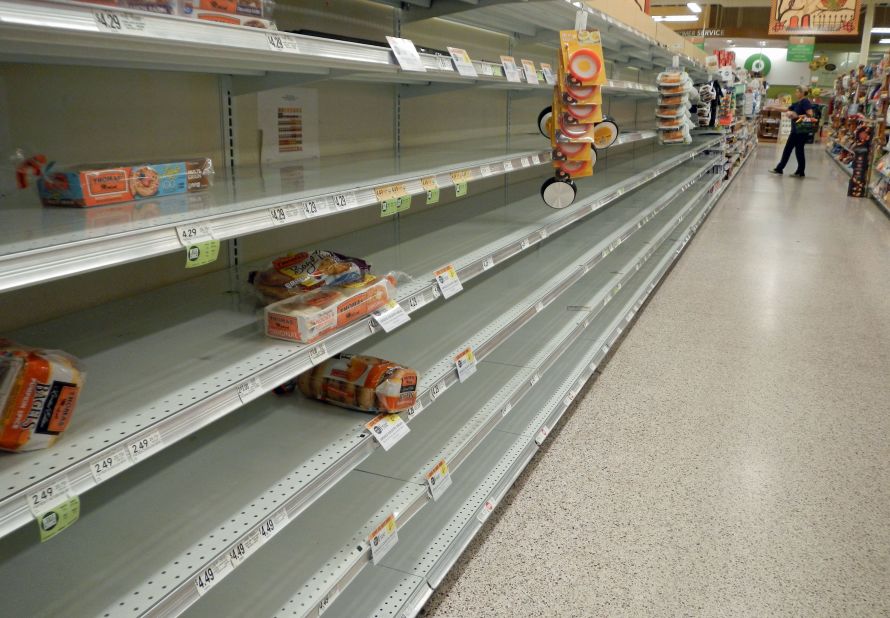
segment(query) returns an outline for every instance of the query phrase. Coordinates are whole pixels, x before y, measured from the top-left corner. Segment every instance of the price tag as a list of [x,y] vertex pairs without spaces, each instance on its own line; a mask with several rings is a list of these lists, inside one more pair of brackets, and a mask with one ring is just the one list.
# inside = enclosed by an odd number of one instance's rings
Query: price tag
[[90,462],[90,471],[96,483],[101,483],[106,478],[113,475],[129,466],[129,461],[126,449],[120,448],[105,456],[97,458]]
[[494,67],[490,64],[484,61],[481,65],[482,74],[486,76],[494,76]]
[[368,540],[371,550],[373,564],[378,564],[386,554],[394,547],[398,540],[396,519],[393,513],[372,532],[368,535]]
[[46,510],[37,517],[41,543],[46,541],[54,537],[72,525],[78,520],[80,511],[80,501],[78,496],[74,495],[67,499],[63,502]]
[[477,518],[481,523],[485,523],[495,508],[498,503],[492,498],[488,498],[485,502],[480,509]]
[[536,154],[532,156],[532,162],[536,165],[540,165],[541,163],[540,155]]
[[428,205],[437,203],[440,198],[440,191],[436,177],[426,177],[421,180],[422,185],[427,194],[426,204]]
[[262,395],[263,391],[262,383],[259,377],[255,376],[242,383],[238,387],[238,396],[242,404],[246,404]]
[[39,519],[42,514],[68,501],[71,496],[71,489],[69,480],[66,476],[56,480],[46,483],[29,493],[27,497],[28,508],[35,517]]
[[421,399],[418,397],[413,407],[409,409],[408,413],[409,417],[413,417],[423,411],[424,407]]
[[270,216],[274,225],[282,225],[291,222],[299,217],[297,207],[291,204],[292,205],[287,205],[274,207],[269,210]]
[[462,197],[466,195],[468,191],[468,186],[466,182],[455,183],[455,193],[456,197]]
[[335,588],[326,594],[319,603],[317,607],[318,611],[318,616],[321,616],[330,606],[333,602],[339,595],[341,590],[339,586],[335,586]]
[[410,316],[401,306],[396,300],[391,300],[381,308],[373,312],[373,319],[387,333],[410,320]]
[[452,172],[450,174],[452,181],[455,185],[461,183],[465,183],[472,179],[472,173],[470,169],[465,169]]
[[546,63],[541,63],[542,72],[545,80],[548,85],[556,85],[556,79],[551,65]]
[[450,264],[434,272],[434,276],[439,289],[443,297],[447,299],[462,291],[463,288],[455,269],[453,265]]
[[310,360],[313,364],[317,364],[327,356],[327,351],[326,347],[324,343],[320,343],[312,347],[309,351],[309,356]]
[[213,240],[212,230],[211,232],[210,223],[194,223],[175,227],[180,244],[187,249],[197,244]]
[[193,581],[196,589],[199,595],[203,596],[233,570],[233,566],[228,556],[220,556],[209,565],[202,569],[195,577]]
[[535,441],[539,447],[545,440],[549,434],[549,428],[545,425],[541,427],[541,428],[536,436]]
[[431,392],[431,398],[434,402],[446,388],[445,384],[437,383],[432,387]]
[[537,85],[539,82],[537,75],[537,71],[533,61],[522,59],[521,62],[525,76],[526,80],[529,84]]
[[494,266],[494,260],[492,256],[489,256],[484,259],[482,263],[482,267],[483,271],[486,271],[490,269]]
[[489,165],[481,165],[480,168],[480,172],[483,178],[484,177],[488,177],[494,175],[495,172],[493,171]]
[[276,535],[286,526],[289,521],[289,516],[285,507],[281,507],[257,526],[256,531],[259,535],[259,547],[272,539]]
[[380,217],[384,217],[391,216],[407,210],[410,208],[412,200],[412,196],[409,195],[392,199],[391,199],[381,203]]
[[453,358],[457,371],[459,381],[462,383],[476,372],[477,368],[477,363],[476,358],[471,347],[468,347]]
[[437,463],[435,467],[426,474],[426,480],[431,497],[436,502],[448,487],[452,484],[452,479],[446,461],[443,459]]
[[298,209],[303,218],[310,219],[323,214],[328,209],[325,199],[321,199],[304,201],[299,204]]
[[380,186],[373,189],[379,202],[386,202],[386,201],[409,195],[406,185],[403,183],[395,183],[393,184]]
[[398,414],[381,414],[376,417],[365,425],[384,450],[389,450],[411,430],[408,426],[401,418]]
[[536,312],[540,313],[540,312],[544,310],[545,306],[543,302],[539,301],[535,306]]
[[540,229],[539,233],[541,240],[546,240],[549,236],[549,232],[545,229]]
[[506,78],[510,82],[521,83],[521,74],[514,57],[508,56],[500,56],[501,61]]
[[209,240],[211,241],[202,242],[189,246],[186,252],[187,258],[185,266],[187,269],[200,267],[214,262],[218,259],[220,248],[220,242],[216,240]]
[[99,31],[116,34],[146,34],[146,24],[142,16],[108,10],[97,10],[93,12],[94,23]]
[[426,71],[419,54],[412,40],[388,36],[386,38],[402,70],[424,72]]
[[532,387],[536,385],[540,378],[539,374],[534,374],[532,378],[530,380],[530,386],[532,386]]
[[332,204],[337,211],[353,209],[359,206],[355,192],[346,192],[344,193],[338,193],[333,195],[332,200]]
[[478,75],[471,60],[466,51],[460,48],[452,47],[447,47],[448,50],[453,60],[458,73],[462,76],[475,78]]
[[271,32],[266,34],[266,39],[268,47],[271,51],[275,51],[289,53],[300,53],[298,42],[297,38],[278,32]]
[[502,416],[506,416],[512,409],[512,403],[507,403],[504,407],[502,411]]
[[145,437],[139,439],[132,442],[127,445],[127,452],[134,464],[135,463],[163,445],[162,439],[158,430]]
[[525,168],[530,167],[530,163],[528,159],[529,158],[523,157],[521,159],[521,164],[522,168]]
[[512,161],[508,160],[503,162],[503,165],[505,173],[508,173],[513,171],[514,167]]

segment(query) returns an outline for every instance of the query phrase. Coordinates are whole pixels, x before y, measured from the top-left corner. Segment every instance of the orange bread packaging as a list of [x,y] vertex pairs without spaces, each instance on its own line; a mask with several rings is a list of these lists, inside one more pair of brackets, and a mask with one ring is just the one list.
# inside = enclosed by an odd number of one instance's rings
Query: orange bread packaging
[[36,450],[52,446],[67,427],[73,414],[84,380],[84,373],[77,359],[63,352],[30,348],[0,339],[0,424],[0,449],[15,452]]
[[397,413],[411,408],[416,403],[418,376],[416,371],[382,359],[363,355],[338,354],[302,374],[295,380],[280,387],[276,392],[291,392],[296,386],[304,396],[343,407],[370,413]]

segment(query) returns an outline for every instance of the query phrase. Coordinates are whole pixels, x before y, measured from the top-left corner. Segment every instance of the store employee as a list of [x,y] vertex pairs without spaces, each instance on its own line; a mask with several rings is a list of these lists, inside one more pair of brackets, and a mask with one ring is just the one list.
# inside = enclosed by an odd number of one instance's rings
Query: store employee
[[806,165],[804,148],[809,135],[799,128],[797,121],[801,116],[813,116],[813,103],[809,100],[807,89],[799,86],[796,90],[798,101],[790,106],[787,113],[792,121],[792,130],[784,149],[780,162],[771,172],[780,175],[789,161],[792,150],[794,150],[796,156],[798,167],[793,177],[804,178]]

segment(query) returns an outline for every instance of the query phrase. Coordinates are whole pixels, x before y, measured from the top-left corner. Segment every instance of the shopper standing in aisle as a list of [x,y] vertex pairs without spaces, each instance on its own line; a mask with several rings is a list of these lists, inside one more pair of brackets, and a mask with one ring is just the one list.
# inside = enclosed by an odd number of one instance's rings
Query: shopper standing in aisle
[[805,146],[808,135],[796,122],[801,116],[813,116],[813,105],[808,96],[808,89],[799,86],[796,91],[797,102],[789,107],[788,113],[792,121],[792,129],[785,147],[780,161],[776,168],[770,171],[775,174],[782,175],[785,167],[789,162],[792,150],[796,153],[797,169],[793,176],[799,178],[805,178]]

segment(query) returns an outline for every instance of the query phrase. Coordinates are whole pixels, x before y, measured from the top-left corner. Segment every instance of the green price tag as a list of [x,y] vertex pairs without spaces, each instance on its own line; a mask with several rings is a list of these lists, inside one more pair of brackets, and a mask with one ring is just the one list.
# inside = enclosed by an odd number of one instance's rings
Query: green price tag
[[80,511],[80,502],[78,496],[74,496],[65,502],[41,514],[37,518],[41,542],[47,541],[75,523],[78,520]]
[[391,216],[409,209],[411,205],[412,197],[411,195],[406,195],[401,197],[391,199],[381,203],[381,209],[380,216],[383,217]]
[[460,182],[455,184],[455,189],[456,197],[462,197],[466,195],[468,190],[467,182]]
[[208,241],[189,246],[187,250],[187,255],[186,268],[194,268],[206,265],[216,261],[219,255],[220,243],[217,239]]
[[434,204],[438,202],[440,198],[440,192],[439,188],[435,188],[427,191],[427,196],[426,203],[427,205]]
[[502,77],[503,75],[503,70],[501,66],[493,66],[493,75],[498,77]]

